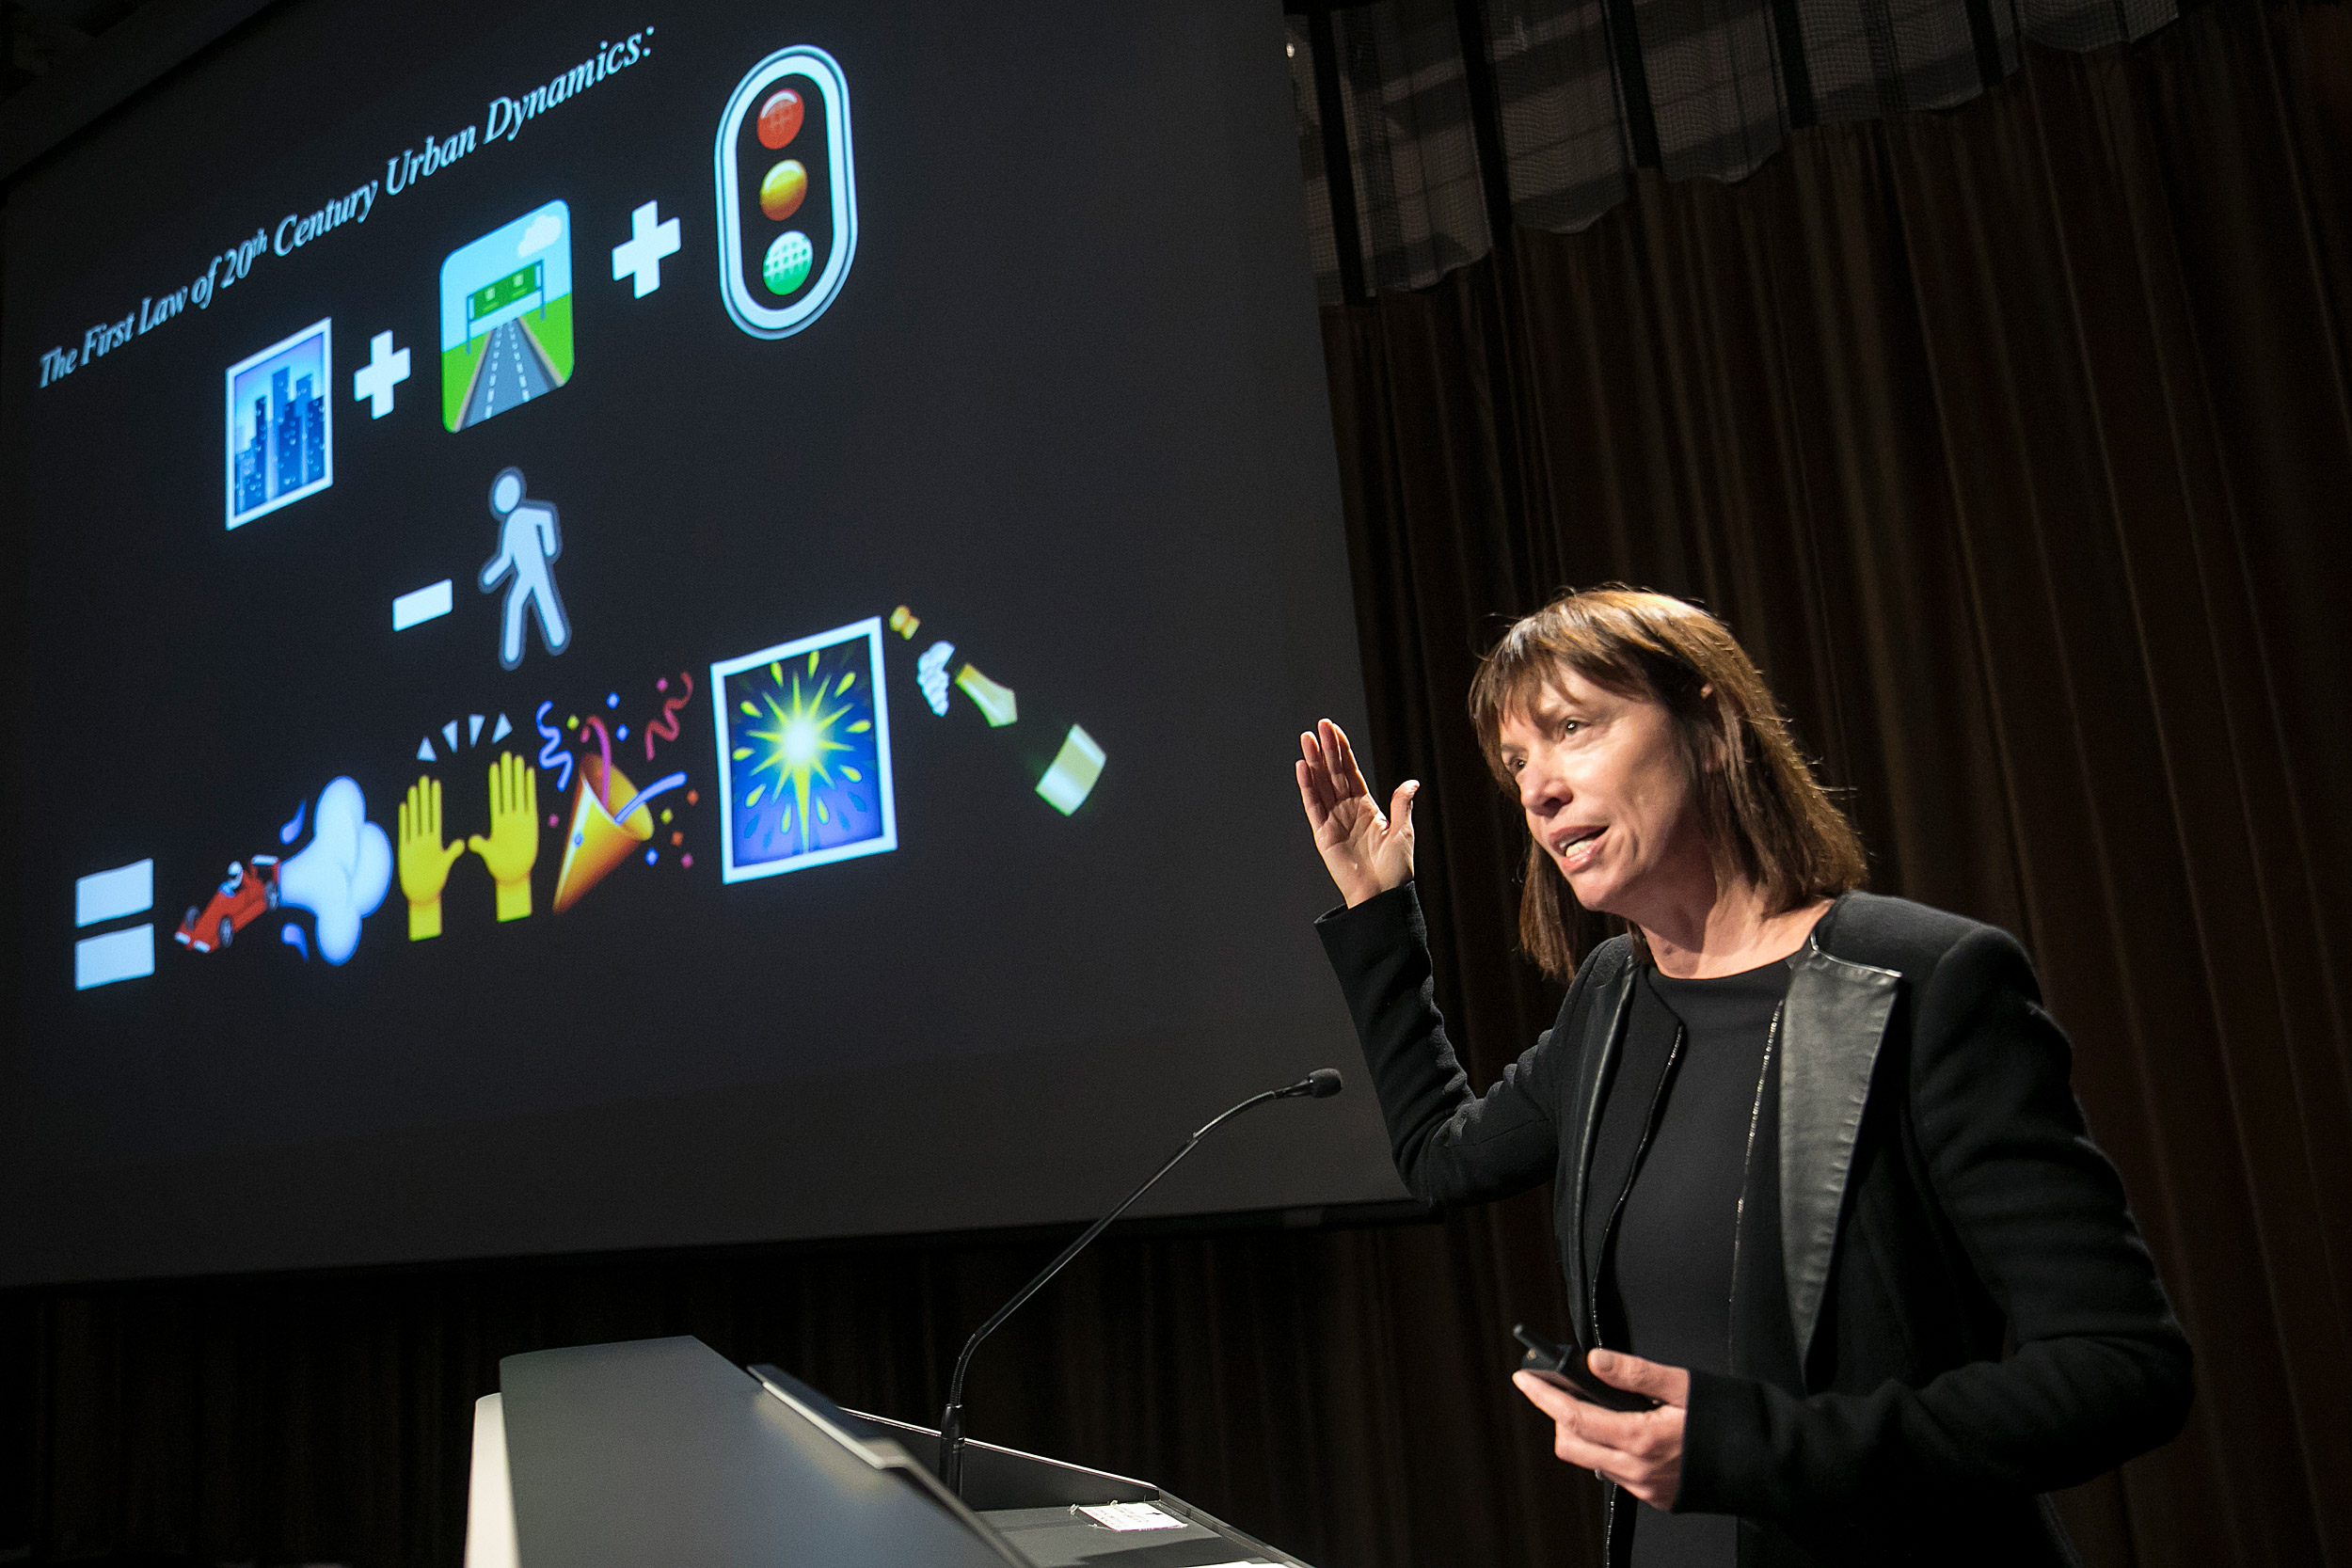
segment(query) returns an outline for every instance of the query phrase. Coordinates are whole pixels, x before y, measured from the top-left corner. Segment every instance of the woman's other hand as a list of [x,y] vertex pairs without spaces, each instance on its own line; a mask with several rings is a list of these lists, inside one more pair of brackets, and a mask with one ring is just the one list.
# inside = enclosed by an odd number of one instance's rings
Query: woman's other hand
[[1417,780],[1399,784],[1385,816],[1375,802],[1344,733],[1331,721],[1322,720],[1314,731],[1300,734],[1302,759],[1295,765],[1303,806],[1322,860],[1349,908],[1412,879],[1414,832],[1410,812],[1420,786]]
[[1593,1372],[1611,1385],[1661,1401],[1658,1409],[1637,1413],[1614,1412],[1586,1402],[1524,1370],[1514,1375],[1514,1384],[1555,1423],[1555,1456],[1614,1482],[1643,1501],[1661,1511],[1670,1510],[1678,1489],[1690,1378],[1687,1370],[1664,1366],[1625,1354],[1595,1350],[1587,1361]]

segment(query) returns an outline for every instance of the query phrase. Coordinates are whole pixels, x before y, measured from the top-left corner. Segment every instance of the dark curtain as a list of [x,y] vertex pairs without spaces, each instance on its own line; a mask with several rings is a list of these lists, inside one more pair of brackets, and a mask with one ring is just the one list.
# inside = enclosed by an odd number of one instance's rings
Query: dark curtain
[[[2351,582],[2352,398],[2345,379],[2352,28],[2343,11],[2228,5],[2118,53],[2032,55],[2010,84],[1956,112],[1804,130],[1744,185],[1635,177],[1629,200],[1579,235],[1525,232],[1434,288],[1326,313],[1326,337],[1381,779],[1424,778],[1422,873],[1448,1011],[1486,1077],[1547,1022],[1556,1000],[1510,952],[1521,832],[1478,762],[1460,707],[1476,650],[1559,585],[1620,578],[1705,598],[1745,638],[1865,827],[1878,886],[2002,923],[2024,936],[2078,1046],[2077,1086],[2118,1163],[2201,1356],[2198,1412],[2181,1440],[2064,1500],[2094,1565],[2352,1562],[2352,1076],[2344,1028],[2352,734],[2336,710],[2352,673],[2338,600]],[[960,1338],[1060,1243],[1058,1234],[44,1291],[0,1298],[0,1549],[28,1540],[40,1560],[151,1554],[245,1561],[456,1562],[470,1408],[504,1354],[556,1344],[691,1331],[739,1360],[773,1359],[858,1407],[929,1419]],[[1427,1225],[1130,1234],[1083,1260],[983,1352],[969,1392],[974,1433],[1147,1477],[1327,1568],[1595,1562],[1597,1489],[1549,1458],[1547,1431],[1505,1384],[1511,1320],[1564,1321],[1541,1194]],[[1271,788],[1281,788],[1287,736],[1262,737]]]

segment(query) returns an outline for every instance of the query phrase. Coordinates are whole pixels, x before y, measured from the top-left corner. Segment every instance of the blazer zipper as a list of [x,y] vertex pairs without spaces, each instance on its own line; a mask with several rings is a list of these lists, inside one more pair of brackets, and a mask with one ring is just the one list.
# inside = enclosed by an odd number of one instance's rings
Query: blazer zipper
[[[1603,1246],[1588,1279],[1588,1320],[1592,1325],[1593,1348],[1603,1348],[1602,1323],[1599,1316],[1597,1282],[1609,1243],[1652,1140],[1661,1105],[1681,1055],[1686,1031],[1678,1022],[1669,1055],[1654,1089],[1626,1181],[1614,1200],[1603,1231]],[[1614,1520],[1623,1488],[1611,1481],[1604,1514],[1603,1565],[1611,1564]]]
[[1755,1156],[1756,1138],[1760,1123],[1760,1110],[1785,1008],[1785,1001],[1776,1006],[1772,1018],[1753,1103],[1743,1159],[1741,1185],[1735,1207],[1735,1227],[1726,1316],[1726,1367],[1737,1376],[1739,1366],[1736,1356],[1736,1306],[1739,1282],[1739,1263],[1744,1228],[1744,1204]]

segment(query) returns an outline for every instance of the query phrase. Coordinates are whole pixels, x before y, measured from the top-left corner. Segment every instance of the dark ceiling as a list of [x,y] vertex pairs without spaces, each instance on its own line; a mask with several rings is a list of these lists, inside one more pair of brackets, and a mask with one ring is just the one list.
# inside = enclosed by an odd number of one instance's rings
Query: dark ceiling
[[5,60],[0,60],[0,102],[9,99],[90,45],[95,40],[152,0],[0,0],[0,17],[5,17],[7,46]]

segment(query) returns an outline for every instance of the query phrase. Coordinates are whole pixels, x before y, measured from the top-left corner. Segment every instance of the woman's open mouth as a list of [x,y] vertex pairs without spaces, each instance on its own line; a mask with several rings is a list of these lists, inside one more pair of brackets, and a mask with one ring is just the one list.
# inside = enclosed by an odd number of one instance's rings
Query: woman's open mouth
[[1565,829],[1552,838],[1552,850],[1564,872],[1572,873],[1589,863],[1597,852],[1597,846],[1606,830],[1604,826]]

